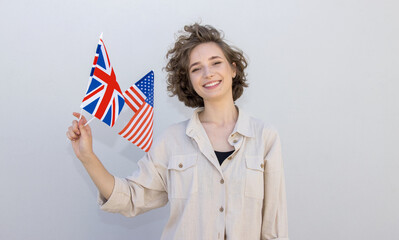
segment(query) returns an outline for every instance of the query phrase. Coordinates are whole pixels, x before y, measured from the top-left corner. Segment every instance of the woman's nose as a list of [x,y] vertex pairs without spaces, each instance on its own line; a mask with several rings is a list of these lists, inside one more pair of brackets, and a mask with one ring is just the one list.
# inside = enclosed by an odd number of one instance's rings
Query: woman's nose
[[213,75],[214,74],[212,70],[208,67],[204,67],[204,77],[207,78],[211,78]]

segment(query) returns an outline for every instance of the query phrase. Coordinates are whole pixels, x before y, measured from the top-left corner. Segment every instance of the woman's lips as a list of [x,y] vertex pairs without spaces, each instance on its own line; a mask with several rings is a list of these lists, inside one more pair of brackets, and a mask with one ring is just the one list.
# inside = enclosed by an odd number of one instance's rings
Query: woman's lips
[[217,80],[219,81],[215,81],[209,82],[203,85],[203,87],[207,88],[208,89],[214,88],[218,86],[220,84],[221,80]]

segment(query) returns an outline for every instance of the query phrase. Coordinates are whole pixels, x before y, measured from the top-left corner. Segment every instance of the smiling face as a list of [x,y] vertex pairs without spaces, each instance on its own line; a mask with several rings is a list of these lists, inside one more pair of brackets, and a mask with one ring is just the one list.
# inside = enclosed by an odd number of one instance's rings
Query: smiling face
[[209,42],[207,43],[203,43],[197,46],[191,51],[189,65],[189,76],[193,87],[197,94],[203,98],[204,102],[227,100],[233,100],[232,89],[232,79],[236,76],[235,65],[229,63],[220,47],[215,42]]

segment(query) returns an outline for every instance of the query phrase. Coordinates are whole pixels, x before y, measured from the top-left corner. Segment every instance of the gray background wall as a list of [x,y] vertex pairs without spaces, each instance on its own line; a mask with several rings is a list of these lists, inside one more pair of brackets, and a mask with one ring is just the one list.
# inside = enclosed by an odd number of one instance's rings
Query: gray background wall
[[[202,1],[76,1],[26,1],[0,1],[0,102],[1,106],[0,165],[0,239],[159,239],[168,217],[168,206],[131,219],[100,211],[96,203],[96,190],[79,161],[74,156],[65,133],[73,118],[71,112],[78,111],[86,86],[99,34],[104,31],[104,39],[121,88],[125,89],[151,69],[155,70],[155,136],[172,123],[188,118],[193,111],[166,94],[165,73],[162,69],[166,62],[165,53],[174,41],[174,34],[185,25],[202,19],[202,23],[211,24],[224,31],[229,42],[241,48],[249,57],[248,75],[250,86],[237,104],[253,115],[275,125],[279,130],[282,139],[286,176],[290,238],[299,240],[374,239],[395,239],[399,234],[399,177],[398,128],[399,116],[399,46],[399,2],[391,0],[336,0]],[[130,117],[128,113],[122,113],[121,119],[113,129],[96,120],[91,123],[95,151],[109,171],[118,176],[126,176],[132,173],[143,152],[116,134]]]

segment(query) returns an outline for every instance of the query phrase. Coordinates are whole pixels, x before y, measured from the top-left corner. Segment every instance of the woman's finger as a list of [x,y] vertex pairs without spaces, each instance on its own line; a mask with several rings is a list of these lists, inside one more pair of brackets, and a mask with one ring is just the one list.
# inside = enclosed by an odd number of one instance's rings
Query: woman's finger
[[72,123],[72,129],[75,134],[80,135],[80,131],[78,126],[78,122],[75,120],[73,120]]
[[83,124],[84,126],[87,122],[87,119],[82,115],[80,113],[74,112],[73,111],[73,115],[77,118],[79,119],[80,118],[78,125]]
[[67,131],[66,134],[67,138],[71,141],[75,141],[75,137],[74,139],[70,134],[70,131]]
[[81,119],[83,119],[85,123],[87,121],[85,117],[79,113],[75,112],[73,112],[73,115],[77,118],[79,119],[81,116]]
[[68,133],[70,138],[74,140],[75,140],[80,137],[73,131],[73,129],[71,125],[68,129]]

